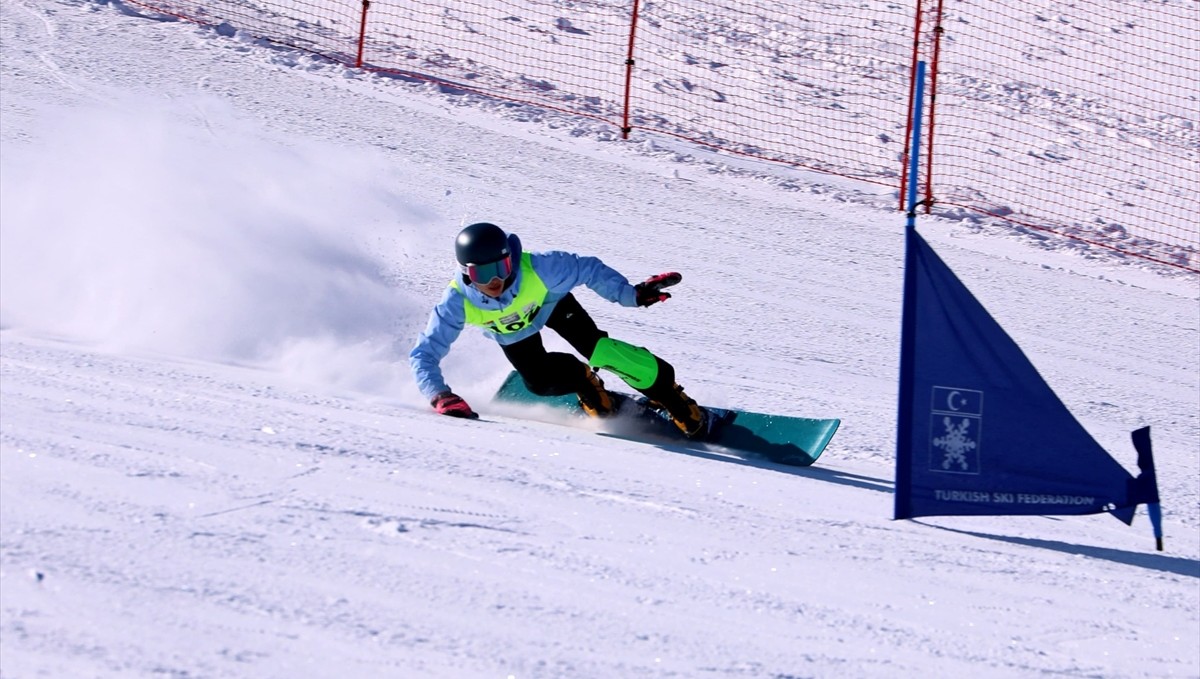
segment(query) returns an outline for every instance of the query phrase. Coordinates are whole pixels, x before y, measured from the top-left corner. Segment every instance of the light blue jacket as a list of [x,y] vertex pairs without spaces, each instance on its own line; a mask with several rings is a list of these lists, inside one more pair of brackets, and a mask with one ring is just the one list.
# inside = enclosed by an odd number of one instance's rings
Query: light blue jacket
[[[548,291],[544,306],[528,326],[515,333],[499,334],[481,328],[484,334],[501,344],[512,344],[540,332],[551,315],[557,303],[577,286],[585,285],[604,299],[629,307],[637,307],[635,289],[623,275],[606,265],[598,258],[559,251],[531,254],[531,264]],[[418,388],[427,399],[431,400],[438,394],[450,390],[442,375],[440,363],[462,331],[466,323],[464,300],[477,307],[485,309],[501,309],[512,303],[522,284],[521,268],[517,266],[516,281],[498,298],[488,297],[469,285],[448,285],[441,299],[431,313],[427,326],[410,353],[410,362]],[[521,250],[519,238],[510,234],[509,241],[514,262],[520,262]]]

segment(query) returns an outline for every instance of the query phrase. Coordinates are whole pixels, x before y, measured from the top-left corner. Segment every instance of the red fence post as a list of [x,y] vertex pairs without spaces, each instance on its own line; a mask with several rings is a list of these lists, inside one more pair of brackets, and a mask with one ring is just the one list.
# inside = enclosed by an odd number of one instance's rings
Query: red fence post
[[929,124],[927,136],[926,170],[925,177],[925,197],[923,201],[926,215],[931,212],[933,203],[933,150],[934,146],[938,77],[941,40],[944,30],[942,25],[943,9],[943,0],[938,0],[933,30],[934,38],[933,56],[930,65],[929,88]]
[[[923,4],[922,0],[917,0],[913,33],[913,43],[909,82],[908,111],[913,111],[915,92],[917,63],[919,59],[920,33],[922,21]],[[913,121],[909,115],[905,134],[900,175],[899,210],[907,210],[906,202],[908,177],[909,155],[912,144],[911,140]],[[918,178],[913,177],[913,182]]]
[[367,15],[370,4],[370,0],[362,0],[362,6],[360,26],[360,31],[357,54],[355,65],[356,68],[362,68],[367,20]]
[[630,105],[632,72],[635,63],[634,53],[636,30],[639,13],[640,0],[634,0],[632,10],[626,63],[626,73],[624,91],[622,134],[622,139],[628,139],[632,128],[630,124]]

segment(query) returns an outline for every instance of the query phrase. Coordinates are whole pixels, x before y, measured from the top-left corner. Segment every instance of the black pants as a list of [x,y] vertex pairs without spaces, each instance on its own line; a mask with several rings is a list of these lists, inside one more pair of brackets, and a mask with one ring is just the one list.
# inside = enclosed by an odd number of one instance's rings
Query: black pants
[[[583,362],[573,355],[562,352],[548,352],[539,333],[513,344],[501,346],[507,358],[522,377],[531,392],[545,396],[553,396],[576,393],[589,388]],[[571,293],[557,303],[545,326],[558,334],[582,356],[590,359],[598,341],[608,335],[599,328]],[[669,390],[674,385],[675,373],[671,365],[656,357],[659,369],[656,381],[650,388],[640,391],[652,399],[665,388]]]

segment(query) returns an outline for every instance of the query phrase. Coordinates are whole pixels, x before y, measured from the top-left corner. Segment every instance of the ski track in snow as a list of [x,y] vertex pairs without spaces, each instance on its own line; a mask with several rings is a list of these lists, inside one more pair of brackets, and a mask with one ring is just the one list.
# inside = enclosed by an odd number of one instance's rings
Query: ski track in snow
[[[1070,650],[1101,644],[1131,664],[1108,668],[1128,673],[1182,640],[1147,638],[1145,631],[1188,627],[1195,561],[1103,547],[1072,549],[1081,527],[1033,517],[1012,521],[1040,538],[988,535],[991,529],[889,522],[890,480],[838,467],[796,471],[723,464],[551,425],[513,421],[433,427],[430,413],[310,394],[272,375],[231,368],[96,354],[72,346],[8,337],[4,346],[5,411],[4,447],[4,563],[28,563],[45,573],[42,581],[5,568],[5,632],[9,647],[46,653],[110,672],[243,676],[263,670],[322,676],[340,666],[360,675],[487,676],[502,670],[518,676],[693,676],[698,673],[769,675],[797,663],[818,674],[846,669],[865,677],[920,672],[932,653],[939,671],[974,671],[996,676],[1040,670],[1105,674],[1105,665],[1072,666]],[[1094,620],[1094,590],[1102,573],[1113,617]],[[1100,545],[1127,536],[1122,529],[1093,521]],[[197,641],[172,667],[171,638]],[[1104,560],[1106,568],[1077,568],[1080,557]],[[1038,622],[1024,633],[1018,621],[1036,609]]]
[[[1152,423],[1167,525],[1167,553],[1153,553],[1144,515],[1130,529],[1107,517],[981,517],[891,522],[903,219],[837,199],[846,186],[799,192],[732,171],[702,151],[679,163],[653,145],[612,145],[588,136],[588,126],[519,108],[495,110],[178,24],[128,16],[109,5],[2,0],[4,162],[31,161],[57,132],[47,112],[95,129],[157,134],[128,160],[105,140],[73,139],[89,157],[88,173],[39,184],[36,173],[4,176],[57,218],[31,227],[6,200],[4,270],[15,271],[14,244],[45,244],[33,281],[5,277],[1,353],[0,634],[4,676],[786,677],[791,676],[1197,676],[1200,672],[1200,378],[1196,279],[1093,259],[928,220],[922,231],[1024,348],[1087,428],[1130,469],[1129,429]],[[485,404],[507,369],[484,339],[465,334],[445,364],[450,380],[491,422],[460,422],[434,416],[412,386],[403,357],[449,274],[448,244],[460,221],[480,218],[512,226],[532,249],[559,247],[600,256],[633,279],[673,267],[686,276],[672,301],[646,310],[618,309],[583,291],[580,299],[609,333],[650,347],[674,362],[688,391],[710,403],[845,420],[819,466],[800,471],[599,436],[592,430],[516,419]],[[380,310],[384,323],[309,300],[309,289],[380,305],[380,284],[309,253],[345,241],[348,261],[372,264],[399,301]],[[175,159],[213,162],[211,177],[233,174],[249,184],[222,197],[224,212],[180,212],[190,180]],[[120,299],[141,300],[136,325],[88,325],[95,301],[73,297],[58,285],[79,278]],[[336,206],[302,203],[319,218],[347,217],[333,233],[309,228],[287,208],[318,170]],[[203,243],[269,243],[289,235],[291,247],[263,247],[262,259],[201,257]],[[166,206],[161,241],[129,228],[141,204]],[[148,259],[172,266],[132,283],[118,274]],[[100,252],[77,252],[54,229],[70,224]],[[289,305],[308,304],[311,324],[283,324]],[[212,238],[187,240],[165,227],[193,222]],[[194,290],[179,283],[195,270],[223,273]],[[272,216],[298,225],[293,231],[255,231]],[[213,285],[225,277],[251,282],[240,296]],[[247,214],[233,229],[217,218]]]

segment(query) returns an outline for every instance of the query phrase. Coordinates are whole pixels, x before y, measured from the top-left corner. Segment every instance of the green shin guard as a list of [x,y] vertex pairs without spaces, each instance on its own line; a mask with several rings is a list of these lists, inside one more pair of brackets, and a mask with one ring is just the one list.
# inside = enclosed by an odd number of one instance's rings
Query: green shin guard
[[659,361],[649,350],[606,337],[598,341],[589,362],[593,369],[606,369],[617,375],[633,388],[639,390],[647,389],[653,385],[659,376]]

